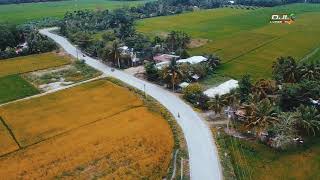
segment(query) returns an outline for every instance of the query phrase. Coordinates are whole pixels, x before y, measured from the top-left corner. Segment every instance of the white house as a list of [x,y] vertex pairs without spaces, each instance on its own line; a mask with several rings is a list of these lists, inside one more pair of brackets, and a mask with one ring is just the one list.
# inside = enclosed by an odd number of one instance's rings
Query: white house
[[238,87],[238,81],[232,79],[230,80],[229,80],[223,83],[218,86],[213,87],[205,91],[204,90],[204,94],[208,96],[208,97],[212,97],[212,98],[216,96],[214,95],[222,95],[226,94],[230,92],[230,90],[234,89]]
[[208,59],[202,56],[192,56],[192,57],[185,59],[178,60],[177,63],[185,63],[196,64],[207,61]]
[[[194,56],[186,59],[182,59],[177,61],[177,64],[186,63],[192,64],[196,64],[207,61],[208,59],[202,56]],[[158,69],[162,69],[164,67],[169,65],[170,61],[166,61],[158,63],[157,62],[156,66]]]

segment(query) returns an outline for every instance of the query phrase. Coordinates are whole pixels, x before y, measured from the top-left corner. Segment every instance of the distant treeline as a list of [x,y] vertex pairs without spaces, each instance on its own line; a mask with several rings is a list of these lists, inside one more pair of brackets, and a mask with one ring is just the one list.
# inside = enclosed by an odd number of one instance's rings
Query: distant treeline
[[0,0],[0,4],[14,4],[25,3],[40,2],[56,1],[65,1],[63,0]]

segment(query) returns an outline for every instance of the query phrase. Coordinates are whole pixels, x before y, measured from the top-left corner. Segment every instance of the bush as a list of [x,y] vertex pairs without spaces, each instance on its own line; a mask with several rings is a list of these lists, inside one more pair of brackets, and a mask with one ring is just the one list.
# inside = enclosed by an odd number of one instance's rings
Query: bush
[[183,89],[183,98],[187,100],[187,101],[191,103],[195,106],[202,109],[208,109],[208,105],[209,97],[206,96],[203,92],[203,88],[200,84],[196,83],[195,83],[193,84],[192,84]]

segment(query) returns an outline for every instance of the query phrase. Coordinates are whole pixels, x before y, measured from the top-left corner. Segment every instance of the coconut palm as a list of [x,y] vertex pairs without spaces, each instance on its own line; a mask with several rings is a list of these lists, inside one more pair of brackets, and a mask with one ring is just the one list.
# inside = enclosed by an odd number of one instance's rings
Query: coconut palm
[[221,96],[217,94],[216,94],[214,98],[209,101],[209,109],[213,110],[214,111],[216,115],[221,114],[224,106],[225,106],[225,102],[223,98],[221,98]]
[[309,64],[311,65],[303,65],[299,67],[299,70],[301,74],[301,79],[306,79],[310,80],[319,79],[320,77],[320,69],[319,65]]
[[294,58],[290,57],[281,57],[277,59],[277,60],[273,65],[273,75],[276,81],[283,83],[293,83],[297,81],[298,80],[297,73],[297,64]]
[[300,105],[297,109],[297,114],[298,126],[299,126],[309,134],[311,133],[314,135],[317,133],[315,132],[320,130],[320,113],[315,107],[309,106]]
[[261,79],[254,84],[252,88],[252,93],[256,94],[258,96],[259,100],[262,99],[266,98],[272,95],[276,95],[274,94],[276,93],[278,88],[277,87],[276,82],[272,80],[267,80]]
[[224,101],[226,105],[232,107],[230,108],[234,109],[236,105],[240,103],[240,99],[239,94],[236,89],[231,89],[229,93],[223,96]]
[[277,117],[276,116],[276,112],[275,108],[272,104],[268,98],[262,100],[256,104],[252,103],[249,105],[245,106],[246,114],[246,127],[250,129],[256,129],[257,133],[259,133],[264,130],[270,125],[278,121]]

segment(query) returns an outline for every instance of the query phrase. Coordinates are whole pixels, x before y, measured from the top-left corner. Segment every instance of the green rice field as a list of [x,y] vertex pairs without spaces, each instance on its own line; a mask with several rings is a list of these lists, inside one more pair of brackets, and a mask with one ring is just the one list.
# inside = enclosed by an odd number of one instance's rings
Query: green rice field
[[67,1],[48,2],[30,3],[14,4],[4,5],[0,5],[0,22],[17,23],[22,23],[30,20],[34,20],[41,19],[45,17],[56,17],[60,18],[68,11],[72,11],[82,9],[114,9],[127,6],[135,6],[146,2],[149,0],[125,1],[99,0],[65,0]]
[[[218,73],[237,79],[246,73],[252,75],[254,79],[267,78],[271,76],[272,63],[280,56],[292,56],[299,60],[302,59],[305,61],[319,62],[320,56],[320,52],[314,50],[320,47],[320,23],[316,23],[320,20],[320,4],[290,4],[292,5],[279,6],[271,8],[258,8],[254,10],[238,9],[228,7],[216,9],[196,11],[173,16],[159,17],[151,18],[138,21],[136,26],[139,31],[147,34],[152,37],[156,35],[164,35],[172,30],[181,30],[186,32],[194,39],[206,39],[208,42],[202,46],[189,49],[191,54],[196,55],[214,53],[221,57],[223,64]],[[287,14],[295,13],[296,18],[295,22],[291,24],[271,24],[269,21],[272,14]]]

